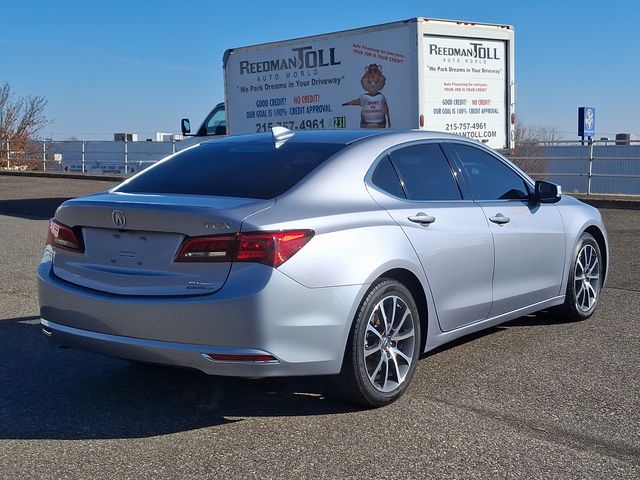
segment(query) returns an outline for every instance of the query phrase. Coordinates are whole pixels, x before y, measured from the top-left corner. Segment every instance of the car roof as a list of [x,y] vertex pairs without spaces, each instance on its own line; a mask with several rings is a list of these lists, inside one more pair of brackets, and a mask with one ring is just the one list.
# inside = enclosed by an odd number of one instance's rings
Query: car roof
[[[400,130],[378,129],[374,130],[364,129],[351,130],[341,129],[335,129],[333,130],[301,130],[292,131],[293,135],[287,138],[285,142],[300,143],[334,143],[347,145],[364,139],[376,137],[401,137],[405,138],[409,137],[416,140],[422,139],[461,140],[469,140],[464,137],[438,132],[419,130]],[[270,142],[274,141],[274,137],[271,132],[263,133],[236,135],[230,135],[222,139],[213,140],[213,142],[228,142],[232,143],[241,142],[245,143],[250,142]]]

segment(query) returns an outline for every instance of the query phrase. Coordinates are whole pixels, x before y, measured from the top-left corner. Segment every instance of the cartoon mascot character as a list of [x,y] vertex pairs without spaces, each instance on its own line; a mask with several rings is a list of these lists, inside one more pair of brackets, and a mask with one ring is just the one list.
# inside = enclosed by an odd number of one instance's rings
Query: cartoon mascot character
[[343,104],[343,106],[361,106],[361,117],[360,128],[380,128],[391,127],[389,110],[386,98],[381,92],[385,85],[386,79],[382,73],[380,65],[372,64],[365,67],[365,72],[361,80],[361,84],[366,93],[364,93],[357,98]]

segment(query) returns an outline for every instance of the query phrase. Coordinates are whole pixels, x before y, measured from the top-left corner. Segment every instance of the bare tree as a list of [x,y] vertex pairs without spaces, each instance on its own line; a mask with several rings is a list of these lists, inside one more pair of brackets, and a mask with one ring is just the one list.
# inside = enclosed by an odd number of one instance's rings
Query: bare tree
[[2,156],[12,163],[15,168],[28,169],[37,169],[38,148],[32,141],[36,139],[39,131],[50,122],[43,113],[48,102],[45,97],[37,96],[15,97],[8,82],[0,85],[0,150],[6,150]]
[[515,148],[510,156],[510,160],[526,172],[533,175],[535,179],[544,179],[548,164],[548,159],[545,158],[544,147],[549,146],[562,138],[556,127],[530,127],[516,122],[515,131]]
[[0,140],[7,140],[26,141],[34,139],[39,131],[50,122],[44,115],[44,110],[47,104],[46,98],[41,96],[14,97],[8,82],[0,85]]

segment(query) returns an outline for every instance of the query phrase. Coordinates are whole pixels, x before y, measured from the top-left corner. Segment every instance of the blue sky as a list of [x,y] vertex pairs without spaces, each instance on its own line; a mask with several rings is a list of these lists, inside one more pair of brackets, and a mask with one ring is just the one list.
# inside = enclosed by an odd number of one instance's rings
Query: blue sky
[[417,16],[512,24],[516,30],[516,111],[521,122],[529,126],[556,127],[566,139],[576,139],[577,107],[583,104],[597,108],[597,137],[628,131],[640,139],[640,2],[632,0],[601,2],[586,0],[493,1],[489,0],[421,1],[275,1],[198,2],[142,1],[78,2],[62,1],[3,2],[0,8],[0,83],[8,81],[17,95],[44,95],[49,101],[45,114],[54,122],[40,133],[44,136],[62,140],[70,137],[110,139],[115,131],[137,132],[142,137],[151,137],[155,131],[178,132],[180,117],[188,116],[198,125],[213,105],[223,99],[222,57],[224,49],[405,19]]

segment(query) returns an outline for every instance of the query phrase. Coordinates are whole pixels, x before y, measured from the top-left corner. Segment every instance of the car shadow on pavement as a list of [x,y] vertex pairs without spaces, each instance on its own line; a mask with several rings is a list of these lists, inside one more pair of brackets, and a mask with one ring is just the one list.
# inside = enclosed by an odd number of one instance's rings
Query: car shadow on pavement
[[200,372],[182,369],[141,365],[76,350],[58,348],[40,333],[39,317],[0,319],[0,439],[96,439],[141,438],[242,421],[237,417],[317,415],[348,412],[358,410],[332,394],[330,378],[323,377],[250,380],[208,376]]
[[507,322],[501,325],[503,327],[514,327],[533,326],[556,325],[566,324],[571,323],[571,320],[545,310],[523,316]]
[[542,311],[520,317],[502,324],[469,334],[447,343],[428,352],[421,355],[422,359],[457,347],[487,336],[492,335],[498,332],[506,330],[511,327],[530,327],[569,323],[569,320],[555,316],[547,311]]
[[48,219],[53,217],[59,205],[71,197],[53,197],[50,198],[7,199],[0,200],[0,215],[4,215],[32,219]]
[[[57,346],[40,333],[39,316],[0,319],[0,439],[97,439],[140,438],[227,424],[239,421],[244,417],[281,416],[301,416],[347,413],[360,409],[341,400],[336,391],[331,377],[307,377],[252,380],[209,376],[197,371],[140,364]],[[434,355],[514,326],[546,325],[555,320],[544,313],[524,317],[464,337],[431,351],[422,357]]]
[[428,352],[421,354],[421,359],[455,348],[476,340],[496,333],[503,330],[502,326],[495,326],[476,332],[464,336],[428,351]]

